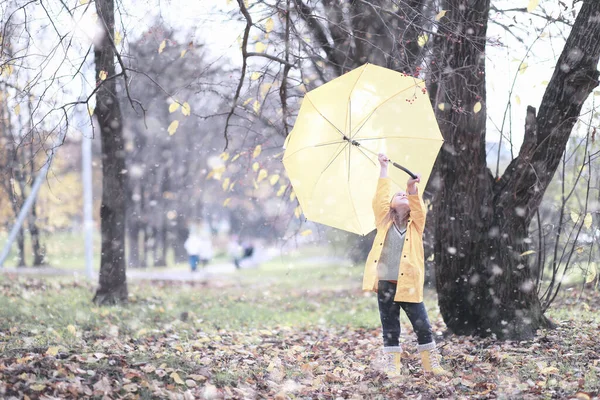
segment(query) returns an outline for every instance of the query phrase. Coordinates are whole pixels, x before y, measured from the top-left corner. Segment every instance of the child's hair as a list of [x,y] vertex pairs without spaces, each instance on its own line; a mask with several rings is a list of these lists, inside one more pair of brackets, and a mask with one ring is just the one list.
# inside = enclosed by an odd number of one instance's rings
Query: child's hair
[[[386,225],[393,221],[395,221],[398,213],[394,208],[390,205],[390,209],[386,215],[383,219],[383,224]],[[408,220],[410,217],[410,208],[401,222],[400,220],[401,224],[399,225],[405,225]],[[390,203],[395,199],[393,198],[397,195],[394,192],[394,194],[390,200]]]

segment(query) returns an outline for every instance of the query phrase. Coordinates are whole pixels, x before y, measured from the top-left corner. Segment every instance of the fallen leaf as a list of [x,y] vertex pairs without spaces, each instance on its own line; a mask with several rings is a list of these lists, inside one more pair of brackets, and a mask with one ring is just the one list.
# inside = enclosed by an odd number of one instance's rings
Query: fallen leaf
[[186,383],[182,380],[177,372],[172,372],[170,376],[175,382],[176,383],[182,385]]

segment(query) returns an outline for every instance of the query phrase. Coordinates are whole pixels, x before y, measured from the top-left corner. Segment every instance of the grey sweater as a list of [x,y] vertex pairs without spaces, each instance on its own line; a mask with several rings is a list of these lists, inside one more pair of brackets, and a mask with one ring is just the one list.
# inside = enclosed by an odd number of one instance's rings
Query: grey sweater
[[389,229],[386,235],[379,262],[378,263],[378,280],[390,280],[394,281],[398,280],[399,270],[399,266],[404,243],[406,232],[406,227],[399,231],[395,224],[392,224]]

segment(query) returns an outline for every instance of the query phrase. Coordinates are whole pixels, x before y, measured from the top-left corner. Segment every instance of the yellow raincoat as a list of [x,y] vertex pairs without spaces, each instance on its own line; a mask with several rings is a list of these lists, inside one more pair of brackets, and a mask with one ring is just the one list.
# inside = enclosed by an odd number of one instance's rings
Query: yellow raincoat
[[[412,195],[408,195],[410,211],[410,216],[407,222],[407,231],[400,262],[397,286],[394,301],[399,302],[419,303],[423,301],[424,273],[424,258],[423,237],[426,215],[426,208],[418,194]],[[380,178],[378,184],[373,206],[376,222],[377,233],[366,262],[363,280],[363,291],[377,291],[378,281],[377,263],[380,257],[387,233],[393,221],[385,222],[385,217],[390,210],[391,190],[391,178]]]

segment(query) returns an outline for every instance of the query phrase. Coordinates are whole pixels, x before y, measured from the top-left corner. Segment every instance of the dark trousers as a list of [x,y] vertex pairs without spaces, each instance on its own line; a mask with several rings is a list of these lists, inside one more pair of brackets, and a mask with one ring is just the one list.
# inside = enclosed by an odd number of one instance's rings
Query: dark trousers
[[198,264],[200,260],[198,255],[190,255],[189,257],[189,261],[191,269],[191,271],[196,271]]
[[432,331],[431,325],[428,318],[424,303],[395,302],[394,299],[397,284],[389,281],[380,280],[378,286],[378,302],[381,321],[383,332],[383,341],[385,347],[392,346],[399,346],[399,339],[401,330],[400,325],[400,309],[402,308],[407,315],[417,336],[419,346],[433,342]]

